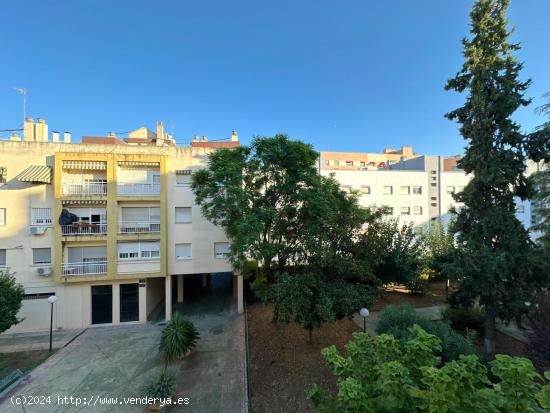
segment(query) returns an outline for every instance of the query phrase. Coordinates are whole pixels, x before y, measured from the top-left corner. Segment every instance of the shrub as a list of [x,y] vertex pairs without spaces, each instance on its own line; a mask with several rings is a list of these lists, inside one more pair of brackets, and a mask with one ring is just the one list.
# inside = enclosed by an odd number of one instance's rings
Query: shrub
[[475,333],[471,332],[464,336],[454,331],[449,324],[441,321],[431,321],[417,314],[410,305],[404,305],[396,306],[390,305],[383,310],[380,316],[377,327],[377,333],[391,335],[402,342],[406,341],[410,335],[410,327],[416,324],[423,328],[427,332],[439,338],[441,342],[441,348],[440,352],[441,356],[444,361],[450,361],[458,359],[461,354],[464,355],[476,354],[475,339]]
[[[437,367],[438,362],[433,350],[439,348],[439,339],[416,325],[409,329],[409,338],[403,343],[389,335],[382,335],[372,338],[364,333],[354,333],[351,341],[346,345],[347,357],[343,357],[334,346],[323,349],[322,353],[332,373],[336,376],[338,390],[335,396],[313,384],[306,394],[319,412],[326,413],[355,412],[360,413],[374,412],[381,413],[476,412],[508,413],[541,412],[550,407],[550,386],[540,378],[529,359],[498,355],[495,360],[489,363],[489,370],[475,355],[463,356],[456,360]],[[547,372],[546,379],[550,378]]]
[[156,376],[144,386],[143,391],[144,396],[154,398],[166,399],[172,396],[175,386],[175,374],[164,369],[161,373]]
[[550,363],[550,292],[545,292],[537,300],[529,317],[532,329],[532,331],[529,336],[528,346],[528,350],[531,356],[538,362],[546,364]]
[[442,315],[444,319],[449,321],[451,323],[452,327],[458,330],[466,330],[468,329],[482,332],[484,327],[484,314],[483,309],[480,305],[476,305],[467,308],[463,307],[451,307],[446,308]]
[[24,293],[24,289],[22,285],[16,282],[14,275],[8,270],[0,270],[0,333],[1,333],[22,320],[17,319],[17,315],[22,305],[22,300]]
[[165,359],[169,362],[181,357],[195,347],[200,335],[191,321],[183,319],[183,318],[177,311],[162,331],[160,345],[160,352],[164,354]]

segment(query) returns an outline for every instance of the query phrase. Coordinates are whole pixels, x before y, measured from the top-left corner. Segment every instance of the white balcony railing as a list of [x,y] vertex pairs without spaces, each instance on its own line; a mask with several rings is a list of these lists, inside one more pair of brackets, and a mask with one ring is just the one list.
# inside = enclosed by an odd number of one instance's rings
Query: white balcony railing
[[118,194],[131,196],[138,195],[152,195],[152,196],[160,194],[160,183],[128,183],[118,182]]
[[160,222],[150,222],[128,221],[123,221],[119,223],[119,233],[160,233]]
[[107,184],[105,181],[95,180],[90,180],[92,181],[80,182],[62,183],[62,189],[63,195],[105,195],[107,192]]
[[67,236],[92,235],[105,235],[107,232],[107,223],[75,223],[68,225],[61,225],[62,235]]
[[107,263],[106,258],[102,258],[102,260],[100,261],[81,262],[75,263],[62,263],[62,276],[80,276],[84,275],[105,274],[107,273]]

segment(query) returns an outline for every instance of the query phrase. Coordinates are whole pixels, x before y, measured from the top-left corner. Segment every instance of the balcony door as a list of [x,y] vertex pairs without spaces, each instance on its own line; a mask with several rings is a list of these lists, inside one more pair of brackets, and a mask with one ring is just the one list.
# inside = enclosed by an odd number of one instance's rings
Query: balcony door
[[112,285],[100,285],[91,287],[91,311],[92,315],[91,320],[92,324],[101,324],[112,323]]

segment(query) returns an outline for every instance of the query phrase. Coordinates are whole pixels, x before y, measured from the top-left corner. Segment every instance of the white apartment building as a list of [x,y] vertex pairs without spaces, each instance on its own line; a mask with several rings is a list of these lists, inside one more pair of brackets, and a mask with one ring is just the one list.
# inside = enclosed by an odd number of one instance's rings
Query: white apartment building
[[172,137],[165,133],[161,121],[157,125],[156,132],[143,128],[131,132],[126,139],[120,140],[112,134],[106,137],[82,137],[82,143],[71,143],[70,133],[49,132],[45,120],[26,119],[23,139],[13,135],[10,140],[0,140],[0,269],[10,269],[26,290],[23,305],[18,317],[24,319],[6,333],[47,329],[50,323],[48,297],[54,294],[59,298],[54,307],[54,328],[80,328],[98,324],[117,324],[172,317],[172,306],[184,301],[191,278],[201,277],[203,287],[218,277],[230,277],[238,310],[242,311],[242,277],[231,274],[232,269],[226,258],[229,244],[223,230],[209,223],[202,215],[190,187],[191,172],[204,167],[208,154],[220,147],[234,147],[239,145],[236,133],[226,142],[210,142],[196,138],[190,147],[177,147]]
[[[319,159],[319,173],[324,176],[333,176],[345,190],[358,190],[361,194],[359,201],[362,206],[385,206],[389,208],[391,218],[397,218],[403,224],[411,223],[416,227],[420,227],[432,221],[447,223],[450,217],[449,211],[453,207],[459,207],[451,194],[461,191],[468,183],[471,177],[456,167],[458,157],[429,156],[414,153],[409,145],[400,150],[386,149],[381,154],[321,152]],[[529,201],[522,202],[518,200],[516,214],[526,228],[530,227],[534,219]],[[538,166],[530,161],[528,165],[528,174],[537,170]]]

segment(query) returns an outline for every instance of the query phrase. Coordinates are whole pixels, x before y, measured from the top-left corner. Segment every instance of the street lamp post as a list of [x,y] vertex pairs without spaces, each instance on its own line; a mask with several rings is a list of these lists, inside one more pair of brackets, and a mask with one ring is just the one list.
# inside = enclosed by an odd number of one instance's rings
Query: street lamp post
[[53,306],[56,301],[57,301],[57,296],[55,295],[51,295],[53,296],[48,297],[48,301],[50,304],[51,309],[50,326],[49,346],[49,352],[52,352],[52,342],[53,322]]
[[369,310],[367,308],[363,308],[360,310],[360,314],[363,318],[364,329],[364,333],[366,333],[366,319],[369,315]]

